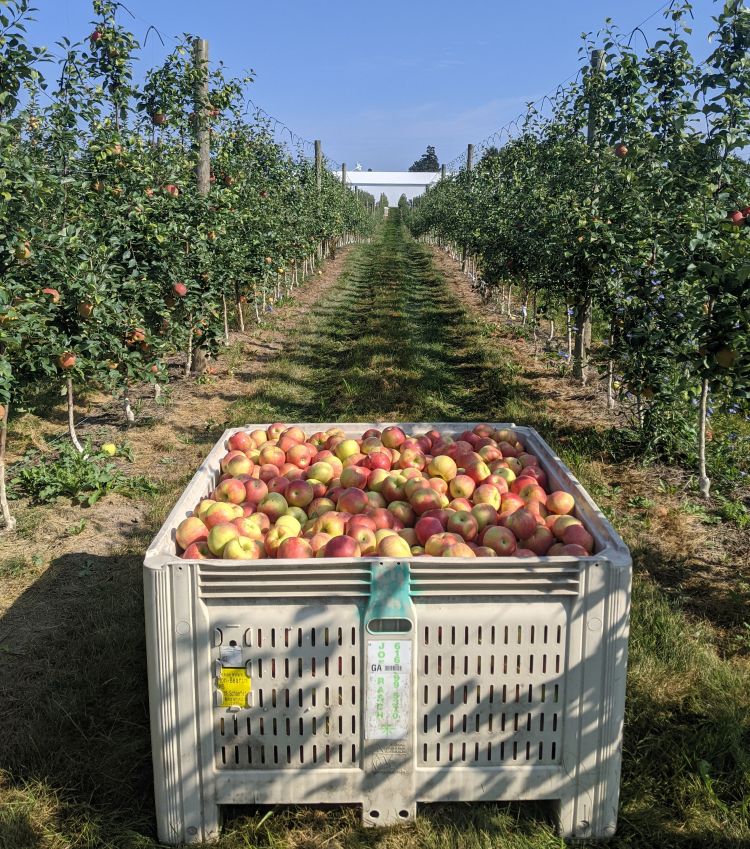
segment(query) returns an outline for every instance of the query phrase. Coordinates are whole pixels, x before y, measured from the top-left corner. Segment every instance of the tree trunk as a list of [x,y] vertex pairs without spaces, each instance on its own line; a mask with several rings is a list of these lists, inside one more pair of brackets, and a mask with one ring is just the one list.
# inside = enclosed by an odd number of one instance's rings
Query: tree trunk
[[574,377],[580,381],[583,386],[587,386],[588,376],[588,356],[591,334],[592,300],[590,295],[586,294],[579,299],[576,308],[576,322],[573,370]]
[[[607,366],[607,409],[611,411],[614,409],[614,395],[613,391],[614,373],[614,363],[611,354]],[[614,335],[611,331],[609,340],[610,352],[614,343]]]
[[224,336],[224,344],[228,346],[230,341],[229,335],[228,312],[228,307],[226,295],[223,292],[222,297],[223,314]]
[[67,401],[68,423],[69,435],[74,446],[79,453],[83,453],[83,449],[78,439],[75,427],[74,410],[73,382],[71,377],[67,377]]
[[566,328],[567,344],[568,362],[571,362],[573,350],[572,341],[572,329],[570,311],[570,305],[566,302],[565,306],[566,314]]
[[186,352],[186,361],[184,377],[187,378],[190,374],[192,369],[193,351],[193,339],[192,316],[190,316],[191,327],[189,331],[187,351]]
[[701,496],[705,499],[709,499],[711,482],[707,474],[706,463],[706,432],[707,414],[709,390],[709,381],[705,377],[702,382],[699,410],[699,488]]
[[12,532],[16,526],[16,520],[11,514],[7,498],[6,483],[6,447],[9,411],[9,404],[5,405],[4,413],[0,422],[0,509],[3,521],[3,527],[6,532]]
[[209,357],[207,350],[202,347],[195,348],[192,365],[192,374],[202,375],[206,373],[208,367]]
[[123,407],[126,420],[129,425],[135,422],[135,415],[132,409],[128,395],[128,388],[126,384],[123,399]]
[[243,304],[241,298],[239,283],[235,283],[235,300],[239,330],[244,333],[245,327],[243,308]]

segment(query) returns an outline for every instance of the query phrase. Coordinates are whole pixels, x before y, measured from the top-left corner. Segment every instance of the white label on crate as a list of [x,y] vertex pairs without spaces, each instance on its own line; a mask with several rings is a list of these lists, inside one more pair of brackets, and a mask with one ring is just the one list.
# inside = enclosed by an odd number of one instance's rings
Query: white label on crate
[[220,659],[223,666],[228,667],[242,667],[245,665],[242,658],[242,646],[235,644],[233,645],[229,644],[220,646]]
[[401,739],[407,736],[410,716],[411,664],[412,645],[410,640],[368,640],[367,651],[367,676],[366,739]]

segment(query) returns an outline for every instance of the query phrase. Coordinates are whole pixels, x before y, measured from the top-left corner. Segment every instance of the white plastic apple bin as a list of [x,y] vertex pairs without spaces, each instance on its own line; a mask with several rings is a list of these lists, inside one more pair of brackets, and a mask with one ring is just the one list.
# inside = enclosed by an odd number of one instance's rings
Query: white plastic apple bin
[[[628,549],[575,478],[533,429],[497,423],[514,429],[545,470],[551,486],[575,494],[578,515],[595,539],[595,555],[585,557],[483,558],[472,561],[427,557],[399,560],[382,558],[189,562],[176,556],[175,528],[215,486],[230,429],[212,449],[147,551],[144,570],[148,673],[158,834],[163,843],[198,842],[219,837],[223,805],[360,803],[365,825],[389,825],[414,819],[418,803],[469,801],[551,800],[563,837],[606,838],[615,833],[618,805],[632,565]],[[409,435],[433,429],[458,434],[473,423],[400,423]],[[301,424],[306,434],[336,426],[353,435],[393,423]]]

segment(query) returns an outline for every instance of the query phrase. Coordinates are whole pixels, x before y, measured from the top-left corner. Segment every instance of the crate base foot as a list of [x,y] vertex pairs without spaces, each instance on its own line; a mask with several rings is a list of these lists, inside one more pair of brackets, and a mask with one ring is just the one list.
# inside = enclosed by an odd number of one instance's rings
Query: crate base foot
[[591,822],[591,810],[590,799],[586,797],[569,796],[553,801],[553,809],[559,836],[568,839],[600,839],[611,835],[599,835],[592,833]]
[[207,806],[202,809],[202,820],[199,824],[195,824],[195,817],[191,817],[187,823],[183,823],[179,829],[173,826],[158,830],[160,842],[169,845],[207,843],[218,841],[220,837],[223,820],[223,810],[221,806]]
[[412,802],[399,804],[391,797],[386,800],[371,799],[364,802],[362,809],[362,824],[367,827],[373,827],[390,826],[410,822],[416,818],[417,808],[416,803]]

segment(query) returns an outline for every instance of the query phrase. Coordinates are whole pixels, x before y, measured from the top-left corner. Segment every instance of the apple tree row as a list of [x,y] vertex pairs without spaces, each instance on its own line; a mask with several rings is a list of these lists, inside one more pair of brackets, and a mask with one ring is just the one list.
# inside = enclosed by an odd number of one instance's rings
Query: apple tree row
[[695,61],[685,40],[690,4],[671,3],[656,41],[641,51],[609,25],[598,40],[586,39],[586,63],[575,83],[560,88],[544,115],[532,108],[520,130],[502,146],[488,149],[471,173],[464,169],[432,188],[416,206],[411,224],[417,234],[427,233],[476,257],[479,274],[492,288],[518,283],[542,305],[570,305],[575,321],[574,373],[585,383],[590,369],[595,368],[633,402],[634,417],[644,437],[671,451],[693,439],[701,492],[707,497],[710,485],[705,462],[706,419],[711,408],[747,413],[750,408],[750,173],[746,153],[750,138],[750,16],[740,0],[727,0],[714,20],[713,51],[703,63]]
[[[72,438],[76,441],[72,410],[75,388],[105,387],[126,397],[130,383],[167,380],[166,359],[177,351],[187,352],[187,367],[204,364],[226,339],[230,316],[243,326],[247,307],[259,321],[269,304],[299,284],[337,244],[369,232],[373,198],[345,190],[326,167],[316,174],[315,164],[277,142],[268,126],[248,109],[245,92],[251,77],[229,78],[221,68],[195,62],[188,37],[138,84],[133,80],[140,45],[116,17],[117,2],[94,0],[95,19],[90,33],[77,43],[61,39],[58,58],[26,43],[25,26],[30,14],[28,0],[5,0],[0,5],[0,412],[6,424],[10,404],[52,384],[67,386]],[[207,130],[210,140],[210,187],[206,194],[197,186],[198,135]],[[208,83],[208,99],[200,98],[201,83]]]

